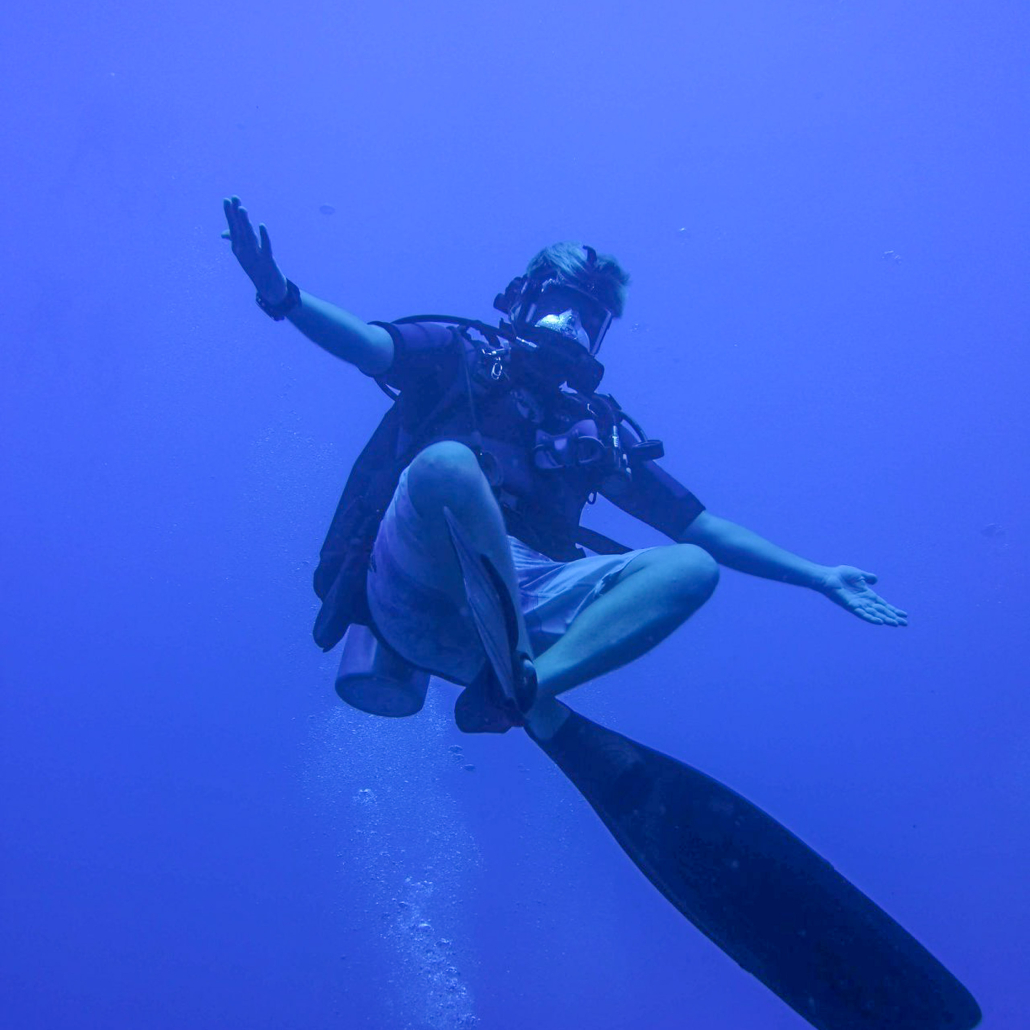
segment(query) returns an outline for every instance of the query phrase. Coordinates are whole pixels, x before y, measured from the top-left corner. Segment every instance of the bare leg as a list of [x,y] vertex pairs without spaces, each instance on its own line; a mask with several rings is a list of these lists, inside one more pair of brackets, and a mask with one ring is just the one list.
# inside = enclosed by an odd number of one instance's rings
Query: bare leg
[[576,618],[565,635],[535,660],[540,698],[528,716],[529,727],[539,736],[549,737],[564,720],[564,710],[552,700],[556,695],[634,660],[661,642],[710,597],[718,581],[718,565],[705,551],[692,545],[672,545],[645,552],[626,568],[615,585]]

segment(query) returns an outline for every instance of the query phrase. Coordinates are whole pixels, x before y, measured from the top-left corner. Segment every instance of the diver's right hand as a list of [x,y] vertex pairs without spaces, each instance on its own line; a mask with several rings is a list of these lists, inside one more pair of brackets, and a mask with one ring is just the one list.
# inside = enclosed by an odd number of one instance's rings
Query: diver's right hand
[[273,259],[269,235],[264,224],[259,224],[260,242],[254,231],[246,211],[236,195],[222,202],[229,228],[221,234],[223,238],[231,241],[232,251],[264,300],[271,304],[281,304],[287,293],[286,279]]

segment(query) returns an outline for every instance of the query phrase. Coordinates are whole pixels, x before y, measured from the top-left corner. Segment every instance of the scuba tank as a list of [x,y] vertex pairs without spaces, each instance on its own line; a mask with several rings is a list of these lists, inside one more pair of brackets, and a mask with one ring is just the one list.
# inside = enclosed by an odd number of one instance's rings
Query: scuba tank
[[364,712],[389,717],[402,717],[417,714],[423,707],[430,677],[430,672],[413,666],[377,637],[368,626],[355,623],[349,625],[343,637],[341,660],[335,683],[336,692],[343,701]]

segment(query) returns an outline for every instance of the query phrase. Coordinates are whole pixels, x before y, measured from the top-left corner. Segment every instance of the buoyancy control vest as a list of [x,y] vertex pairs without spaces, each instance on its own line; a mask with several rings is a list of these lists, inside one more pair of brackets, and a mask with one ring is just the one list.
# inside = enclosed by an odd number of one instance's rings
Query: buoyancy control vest
[[[368,563],[380,523],[403,471],[415,456],[438,436],[441,426],[459,407],[467,410],[469,430],[459,438],[474,451],[503,508],[506,502],[502,476],[493,465],[489,439],[484,438],[477,419],[474,373],[502,385],[519,359],[515,337],[501,328],[454,316],[424,315],[398,319],[396,324],[431,322],[451,325],[454,346],[460,350],[456,374],[414,432],[404,430],[410,421],[404,392],[396,393],[379,380],[379,385],[394,401],[353,465],[324,541],[314,579],[314,590],[322,602],[312,633],[317,644],[326,652],[336,646],[350,623],[372,625],[365,589]],[[549,434],[537,429],[533,460],[537,468],[559,468],[568,464],[597,462],[610,474],[631,475],[635,463],[662,457],[661,441],[650,440],[610,395],[573,394],[583,406],[584,418],[577,420],[565,433]],[[594,531],[579,526],[574,533],[576,542],[598,553],[622,553],[625,547]],[[521,518],[532,518],[532,507],[522,506]],[[632,429],[632,437],[619,433],[623,422]]]

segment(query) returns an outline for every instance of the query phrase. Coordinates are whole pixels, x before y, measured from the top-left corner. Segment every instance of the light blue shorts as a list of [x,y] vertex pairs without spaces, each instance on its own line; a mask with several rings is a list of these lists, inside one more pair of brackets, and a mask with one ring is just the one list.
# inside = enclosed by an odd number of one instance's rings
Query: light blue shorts
[[[471,616],[433,582],[439,582],[441,562],[454,562],[453,554],[434,554],[429,533],[409,497],[405,470],[380,526],[374,546],[367,581],[368,602],[378,631],[396,651],[411,663],[457,683],[467,684],[476,676],[485,658]],[[613,585],[620,573],[647,548],[618,555],[602,555],[558,563],[508,536],[519,584],[520,601],[534,653],[538,655],[562,637],[577,616]]]

